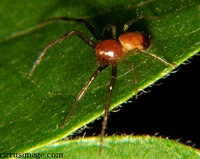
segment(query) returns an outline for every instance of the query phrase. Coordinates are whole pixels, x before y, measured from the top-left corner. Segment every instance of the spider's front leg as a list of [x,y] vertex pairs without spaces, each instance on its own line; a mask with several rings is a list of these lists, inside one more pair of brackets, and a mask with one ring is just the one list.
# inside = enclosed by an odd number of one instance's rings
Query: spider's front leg
[[100,36],[95,28],[96,27],[92,27],[94,26],[90,24],[87,20],[80,18],[64,17],[52,17],[54,18],[50,18],[46,20],[39,23],[40,24],[45,23],[43,22],[58,21],[69,21],[83,23],[85,26],[98,41],[102,39],[102,37]]
[[107,124],[109,113],[110,105],[111,101],[111,97],[114,86],[116,80],[117,74],[117,63],[115,62],[113,62],[111,66],[112,66],[112,74],[109,85],[107,97],[106,105],[103,118],[102,127],[100,137],[99,155],[101,155],[102,148],[103,138],[105,134],[105,131]]
[[38,57],[34,64],[33,65],[31,71],[29,72],[29,76],[30,78],[33,74],[33,73],[38,65],[39,65],[41,61],[48,49],[49,49],[55,45],[63,40],[68,38],[72,35],[75,35],[82,39],[82,40],[94,49],[96,46],[95,42],[89,37],[85,35],[81,32],[76,30],[71,30],[73,31],[70,31],[66,33],[62,36],[48,44],[43,51]]
[[78,96],[77,96],[75,101],[66,117],[64,122],[62,126],[63,129],[71,116],[77,104],[82,98],[85,94],[89,87],[95,79],[100,72],[101,72],[109,66],[107,65],[100,65],[94,72],[86,84],[79,93]]

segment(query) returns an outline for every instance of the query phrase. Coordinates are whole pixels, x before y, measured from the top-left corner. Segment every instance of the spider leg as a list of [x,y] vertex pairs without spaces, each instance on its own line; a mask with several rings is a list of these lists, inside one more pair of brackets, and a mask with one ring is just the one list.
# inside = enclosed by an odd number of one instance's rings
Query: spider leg
[[74,30],[68,32],[67,33],[55,40],[48,44],[43,51],[39,56],[35,62],[29,74],[29,77],[31,77],[37,66],[38,66],[46,52],[47,52],[47,50],[56,44],[69,37],[72,35],[76,35],[80,38],[86,43],[93,48],[95,48],[96,45],[94,41],[90,38],[82,33],[82,32]]
[[135,99],[138,99],[138,91],[139,93],[138,85],[138,81],[135,75],[136,74],[133,74],[133,78],[135,86]]
[[[138,99],[138,91],[139,93],[138,85],[138,81],[134,73],[133,74],[133,80],[135,87],[135,99]],[[134,67],[133,63],[132,63],[125,59],[125,61],[131,71],[135,70],[134,69]]]
[[158,60],[163,63],[172,67],[174,68],[172,69],[176,68],[176,66],[170,63],[164,59],[152,53],[148,52],[144,50],[141,52],[151,56],[152,57]]
[[41,23],[47,22],[50,21],[55,21],[59,20],[64,21],[69,21],[80,22],[84,24],[95,38],[98,40],[101,40],[102,39],[100,35],[99,35],[97,31],[89,22],[84,19],[78,18],[63,17],[53,17],[55,18],[50,18],[44,21],[40,22]]
[[129,29],[130,26],[139,20],[143,18],[142,16],[136,16],[138,17],[131,19],[133,20],[130,20],[126,23],[124,25],[122,31],[125,32]]
[[115,25],[113,24],[110,24],[106,25],[103,29],[102,34],[103,38],[105,35],[105,31],[107,31],[111,30],[112,32],[112,36],[116,41],[117,39],[117,30]]
[[104,69],[108,67],[108,65],[100,65],[94,72],[87,83],[86,84],[79,93],[78,96],[77,96],[75,101],[66,118],[65,119],[64,124],[63,122],[62,128],[64,128],[64,127],[71,116],[73,111],[75,108],[77,104],[82,98],[85,94],[88,89],[88,88],[100,72],[104,70]]
[[106,105],[104,114],[103,119],[101,132],[100,137],[99,155],[101,154],[102,148],[103,138],[105,134],[105,131],[107,124],[109,114],[109,110],[111,101],[111,97],[112,93],[116,78],[117,74],[117,63],[113,63],[112,66],[112,75],[109,86],[108,92]]

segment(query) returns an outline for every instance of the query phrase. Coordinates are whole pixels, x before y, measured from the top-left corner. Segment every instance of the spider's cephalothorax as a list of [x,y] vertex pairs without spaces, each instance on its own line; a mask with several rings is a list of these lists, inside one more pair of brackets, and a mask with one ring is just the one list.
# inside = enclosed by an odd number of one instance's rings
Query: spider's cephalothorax
[[111,24],[106,26],[104,30],[110,30],[111,28],[112,34],[112,38],[107,40],[102,40],[100,35],[96,31],[95,29],[90,23],[83,19],[70,18],[66,17],[55,17],[57,18],[52,18],[45,21],[45,22],[50,21],[61,20],[78,22],[82,22],[88,29],[92,34],[96,40],[101,42],[96,44],[92,39],[81,32],[76,30],[69,31],[62,36],[48,44],[35,62],[28,76],[31,77],[36,68],[39,64],[47,51],[51,47],[72,35],[76,35],[77,36],[94,49],[98,60],[99,65],[90,78],[86,84],[79,93],[76,98],[72,107],[68,113],[63,123],[62,127],[64,127],[71,116],[74,109],[76,105],[81,99],[84,95],[91,84],[99,73],[109,66],[113,67],[112,68],[112,74],[108,88],[106,104],[103,118],[101,134],[100,135],[100,141],[99,154],[101,153],[102,147],[103,138],[104,136],[107,123],[109,110],[111,101],[111,96],[112,92],[115,82],[117,74],[117,62],[126,57],[127,53],[136,53],[141,52],[145,53],[162,62],[168,65],[174,66],[156,55],[149,53],[145,51],[150,47],[151,43],[150,37],[139,32],[126,32],[128,28],[132,23],[128,23],[124,25],[123,31],[124,33],[119,36],[117,41],[116,29],[115,25]]

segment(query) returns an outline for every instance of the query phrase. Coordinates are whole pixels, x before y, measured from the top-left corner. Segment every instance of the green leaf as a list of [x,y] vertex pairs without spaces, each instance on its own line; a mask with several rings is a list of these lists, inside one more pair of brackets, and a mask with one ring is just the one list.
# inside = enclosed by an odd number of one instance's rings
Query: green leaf
[[99,147],[98,142],[99,138],[94,138],[82,139],[74,140],[66,142],[67,141],[57,142],[40,148],[33,151],[28,152],[29,154],[34,155],[42,155],[47,156],[47,155],[56,157],[72,159],[77,158],[83,158],[92,159],[97,158],[108,159],[112,158],[119,159],[127,158],[125,159],[136,159],[147,158],[174,159],[178,158],[191,159],[198,159],[200,155],[200,152],[188,146],[181,144],[177,142],[160,138],[153,137],[147,136],[120,136],[122,137],[116,136],[111,137],[106,137],[104,143],[103,150],[100,157],[97,152]]
[[[97,60],[92,49],[78,38],[74,36],[51,48],[45,56],[31,78],[28,78],[28,74],[35,60],[48,43],[72,29],[80,30],[89,36],[92,36],[81,23],[57,21],[38,26],[37,22],[47,19],[51,17],[62,16],[84,18],[93,24],[99,32],[102,32],[103,27],[107,24],[113,23],[117,26],[119,35],[124,24],[130,20],[139,16],[145,17],[138,21],[130,27],[130,31],[141,31],[151,36],[152,42],[152,46],[148,51],[177,66],[195,54],[200,50],[200,43],[199,39],[200,35],[200,13],[199,4],[198,0],[184,1],[148,1],[144,2],[128,0],[124,1],[100,1],[95,3],[86,1],[77,2],[71,1],[67,2],[63,1],[48,1],[30,0],[29,3],[23,0],[14,2],[5,0],[1,0],[0,13],[1,22],[0,27],[1,73],[0,99],[1,105],[0,110],[1,114],[0,119],[0,152],[25,152],[42,146],[62,138],[74,132],[88,123],[102,115],[106,100],[109,80],[111,72],[110,68],[103,71],[91,86],[85,96],[78,104],[64,130],[61,126],[77,95],[86,82],[97,67]],[[173,68],[146,54],[143,53],[139,54],[134,54],[127,58],[128,63],[132,64],[134,69],[130,71],[130,66],[125,62],[119,62],[117,82],[114,89],[111,108],[113,108],[124,102],[134,95],[138,90],[142,90],[166,75],[171,72]],[[137,79],[138,84],[136,86],[133,78]]]

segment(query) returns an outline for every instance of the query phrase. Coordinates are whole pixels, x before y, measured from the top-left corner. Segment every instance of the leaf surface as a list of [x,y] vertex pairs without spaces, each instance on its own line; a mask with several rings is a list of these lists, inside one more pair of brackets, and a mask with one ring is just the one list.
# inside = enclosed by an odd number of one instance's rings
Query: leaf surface
[[[104,26],[111,23],[115,24],[119,35],[122,28],[125,23],[139,16],[144,17],[132,25],[129,29],[131,31],[141,31],[151,36],[152,41],[152,45],[149,52],[164,59],[177,67],[200,50],[200,20],[200,14],[199,3],[197,0],[185,1],[146,1],[142,2],[138,1],[100,1],[96,3],[85,1],[78,2],[74,1],[48,1],[30,0],[28,4],[22,0],[14,3],[10,1],[2,0],[0,8],[0,17],[1,21],[0,26],[0,33],[1,67],[0,71],[1,77],[0,95],[1,105],[0,109],[1,113],[0,120],[0,152],[25,152],[62,138],[72,133],[86,124],[99,117],[103,113],[107,95],[108,85],[110,79],[111,69],[109,68],[102,72],[89,89],[85,96],[78,104],[64,130],[61,126],[77,95],[97,67],[97,60],[94,54],[94,50],[88,46],[78,38],[74,36],[51,48],[44,57],[42,61],[30,79],[28,78],[28,74],[34,62],[47,44],[68,31],[73,30],[79,30],[91,37],[92,36],[83,25],[75,22],[57,21],[38,26],[37,22],[53,17],[62,16],[83,18],[89,21],[96,27],[98,32],[102,32]],[[147,87],[166,75],[171,72],[173,68],[146,54],[142,53],[129,56],[125,62],[119,62],[117,82],[114,89],[111,108],[113,108],[126,101],[138,91]],[[138,80],[136,86],[134,78]],[[127,63],[131,64],[133,69]]]

